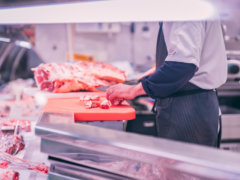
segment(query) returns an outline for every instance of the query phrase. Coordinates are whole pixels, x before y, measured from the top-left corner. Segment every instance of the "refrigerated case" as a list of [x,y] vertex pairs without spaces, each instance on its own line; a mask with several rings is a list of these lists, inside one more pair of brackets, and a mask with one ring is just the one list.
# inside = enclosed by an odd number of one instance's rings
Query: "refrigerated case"
[[36,134],[41,137],[41,151],[48,154],[51,164],[49,175],[49,179],[120,179],[140,179],[144,180],[149,179],[179,179],[240,179],[240,157],[237,153],[196,145],[178,142],[174,141],[129,133],[88,125],[76,124],[74,120],[74,114],[43,113],[36,126]]

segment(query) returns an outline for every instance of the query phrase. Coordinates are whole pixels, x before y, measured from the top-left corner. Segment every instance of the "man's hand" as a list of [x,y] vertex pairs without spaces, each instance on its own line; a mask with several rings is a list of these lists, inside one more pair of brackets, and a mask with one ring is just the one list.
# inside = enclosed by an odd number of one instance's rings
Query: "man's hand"
[[130,85],[120,84],[114,85],[107,89],[106,94],[107,99],[111,100],[109,101],[114,101],[116,99],[120,99],[124,100],[129,99],[133,99],[137,96],[141,95],[146,94],[143,88],[141,83],[140,83],[136,85]]

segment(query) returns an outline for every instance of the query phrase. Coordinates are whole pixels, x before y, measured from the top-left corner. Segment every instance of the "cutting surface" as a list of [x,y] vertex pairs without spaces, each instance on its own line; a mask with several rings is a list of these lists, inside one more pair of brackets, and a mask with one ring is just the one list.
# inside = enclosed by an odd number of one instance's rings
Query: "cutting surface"
[[[78,99],[80,98],[54,98],[52,99],[48,99],[48,101],[43,110],[44,112],[63,113],[74,113],[75,122],[76,121],[105,121],[126,120],[130,120],[135,119],[136,114],[135,109],[130,106],[126,101],[121,105],[117,106],[112,106],[108,109],[94,108],[88,109],[83,105],[85,104]],[[82,95],[86,95],[84,92]],[[86,94],[89,95],[89,93]],[[93,94],[96,95],[96,93]],[[103,94],[98,94],[101,95]]]

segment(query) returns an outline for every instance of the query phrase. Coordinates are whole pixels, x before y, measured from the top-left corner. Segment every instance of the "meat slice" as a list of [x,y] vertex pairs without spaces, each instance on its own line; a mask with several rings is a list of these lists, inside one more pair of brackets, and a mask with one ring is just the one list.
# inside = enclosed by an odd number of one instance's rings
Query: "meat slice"
[[82,96],[78,99],[82,102],[83,102],[84,106],[89,109],[93,108],[97,108],[98,107],[104,109],[108,109],[112,106],[117,106],[121,105],[124,100],[125,99],[114,99],[113,101],[109,101],[105,96],[89,95],[84,95],[86,96]]
[[103,63],[97,62],[81,62],[77,63],[70,63],[58,64],[54,63],[46,64],[42,64],[37,67],[32,69],[34,72],[34,76],[37,84],[40,90],[49,92],[60,93],[75,91],[83,90],[92,91],[96,91],[96,87],[105,86],[125,81],[126,77],[124,72],[111,65]]
[[108,100],[106,99],[102,101],[100,105],[100,108],[105,109],[109,109],[111,106],[111,102]]
[[89,109],[94,108],[96,108],[100,106],[99,102],[95,102],[91,100],[89,100],[85,102],[85,107]]
[[84,95],[86,96],[82,96],[78,99],[83,102],[85,107],[88,109],[95,108],[99,108],[97,107],[104,109],[109,109],[111,105],[111,102],[107,100],[105,96],[91,95]]
[[89,100],[94,101],[99,101],[101,97],[97,95],[84,95],[86,96],[82,96],[78,99],[81,101],[91,101]]

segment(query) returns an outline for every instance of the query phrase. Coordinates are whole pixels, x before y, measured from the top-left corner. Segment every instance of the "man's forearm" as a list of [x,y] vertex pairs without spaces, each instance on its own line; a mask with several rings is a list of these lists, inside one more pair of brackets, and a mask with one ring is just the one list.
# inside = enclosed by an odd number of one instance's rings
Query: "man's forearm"
[[193,77],[197,69],[196,65],[189,63],[185,63],[170,61],[172,62],[166,62],[154,72],[154,74],[142,78],[141,83],[142,83],[142,87],[144,90],[150,97],[155,98],[159,98],[166,97],[176,92]]

